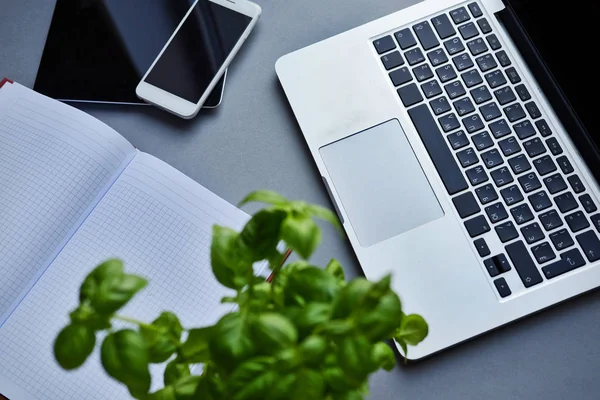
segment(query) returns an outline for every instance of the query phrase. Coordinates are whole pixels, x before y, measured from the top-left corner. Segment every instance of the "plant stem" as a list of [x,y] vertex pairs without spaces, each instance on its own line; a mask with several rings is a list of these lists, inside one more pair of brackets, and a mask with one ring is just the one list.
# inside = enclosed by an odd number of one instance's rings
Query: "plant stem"
[[272,278],[270,282],[271,284],[271,291],[273,294],[274,290],[276,281],[279,274],[283,266],[291,254],[292,250],[289,247],[284,253],[281,260],[272,270],[272,275],[271,273]]
[[163,333],[161,329],[157,327],[132,318],[127,317],[118,315],[116,315],[116,314],[112,316],[113,319],[134,324],[147,329]]

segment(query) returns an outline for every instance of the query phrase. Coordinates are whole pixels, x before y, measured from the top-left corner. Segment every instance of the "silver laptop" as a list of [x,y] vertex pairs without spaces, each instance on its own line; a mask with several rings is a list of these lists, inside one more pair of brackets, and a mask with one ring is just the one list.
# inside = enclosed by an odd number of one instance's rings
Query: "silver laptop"
[[280,58],[276,65],[277,74],[366,276],[373,280],[393,272],[393,288],[400,293],[406,312],[422,314],[430,324],[429,338],[408,353],[410,359],[419,359],[596,287],[600,284],[600,214],[598,210],[600,162],[597,109],[598,78],[594,71],[599,7],[595,2],[579,1],[563,6],[524,0],[428,0]]

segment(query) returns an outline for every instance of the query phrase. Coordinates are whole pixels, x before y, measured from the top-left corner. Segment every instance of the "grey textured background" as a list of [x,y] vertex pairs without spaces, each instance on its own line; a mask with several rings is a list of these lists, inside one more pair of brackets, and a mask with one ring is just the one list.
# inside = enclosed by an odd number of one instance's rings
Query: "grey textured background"
[[[326,205],[330,203],[275,75],[274,62],[282,55],[410,5],[413,0],[255,0],[262,6],[263,14],[257,27],[230,68],[223,104],[213,112],[203,112],[193,121],[183,121],[155,109],[140,107],[86,105],[81,108],[113,127],[139,148],[164,160],[232,203],[236,203],[248,192],[257,188],[275,189],[290,197]],[[371,398],[381,400],[406,399],[598,399],[600,395],[600,292],[596,291],[414,364],[397,366],[391,373],[376,373],[371,381]],[[7,76],[29,87],[33,85],[54,5],[51,0],[0,0],[0,76]],[[316,263],[326,263],[330,257],[339,258],[350,277],[361,273],[349,244],[325,226],[323,245],[314,258]]]

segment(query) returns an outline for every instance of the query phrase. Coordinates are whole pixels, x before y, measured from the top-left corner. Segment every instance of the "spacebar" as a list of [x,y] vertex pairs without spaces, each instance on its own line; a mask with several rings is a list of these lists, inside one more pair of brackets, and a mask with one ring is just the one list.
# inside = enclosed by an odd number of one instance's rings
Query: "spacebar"
[[440,131],[427,105],[423,104],[407,111],[419,134],[449,194],[452,195],[461,191],[467,189],[468,185],[456,161],[448,147],[443,134]]

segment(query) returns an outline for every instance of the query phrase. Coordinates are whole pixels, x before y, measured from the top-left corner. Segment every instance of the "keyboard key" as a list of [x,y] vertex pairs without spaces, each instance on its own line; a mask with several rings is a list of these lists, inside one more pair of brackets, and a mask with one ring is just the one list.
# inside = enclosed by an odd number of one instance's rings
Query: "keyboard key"
[[427,106],[422,104],[408,110],[409,115],[422,141],[425,146],[448,193],[452,195],[461,191],[467,189],[468,185],[462,173],[457,164],[451,151],[445,143],[437,124]]
[[459,31],[461,35],[464,40],[467,40],[478,35],[479,33],[477,29],[477,28],[473,22],[469,22],[469,23],[463,25],[459,27]]
[[404,50],[412,47],[416,45],[417,43],[415,38],[409,28],[406,28],[394,34],[394,35],[401,49]]
[[444,42],[444,46],[450,55],[453,55],[462,52],[465,48],[462,42],[459,38],[454,38]]
[[503,204],[499,202],[485,208],[485,211],[488,217],[493,224],[504,220],[508,218],[508,214]]
[[524,111],[522,107],[519,103],[515,103],[517,104],[507,106],[503,109],[509,121],[512,122],[518,121],[526,116]]
[[[498,199],[498,196],[494,188],[491,184],[487,184],[476,188],[476,190],[475,191],[481,203],[485,205],[485,204],[489,203]],[[600,214],[599,216],[599,221],[600,219]]]
[[492,35],[488,35],[486,38],[490,46],[493,50],[496,50],[502,47],[496,35],[494,34],[490,34]]
[[600,214],[596,214],[590,217],[592,224],[600,234]]
[[566,229],[562,229],[554,233],[550,234],[550,238],[556,250],[560,251],[574,245],[573,240]]
[[490,277],[494,277],[500,274],[500,272],[493,259],[494,258],[489,258],[485,260],[484,261],[484,265]]
[[375,40],[373,43],[378,54],[381,54],[387,52],[396,48],[396,46],[391,36],[385,36],[385,37]]
[[516,100],[516,97],[513,91],[510,86],[507,86],[497,90],[493,92],[500,105],[504,105],[512,102]]
[[424,83],[421,85],[421,89],[427,98],[430,98],[438,95],[442,93],[442,89],[437,81],[438,80],[431,80],[431,81]]
[[460,124],[455,114],[451,113],[443,116],[439,118],[440,125],[441,125],[444,132],[448,132],[458,128]]
[[541,117],[541,112],[535,102],[531,101],[533,102],[526,103],[525,106],[529,115],[532,119],[535,119]]
[[548,136],[552,134],[552,132],[546,121],[543,119],[536,121],[535,124],[538,129],[538,130],[543,137],[544,137]]
[[498,65],[495,60],[493,56],[491,54],[487,54],[476,58],[475,62],[476,61],[479,67],[482,72],[485,72],[497,67]]
[[470,56],[466,53],[462,54],[454,57],[452,60],[458,71],[462,71],[472,67],[474,65],[472,60]]
[[504,243],[517,238],[519,234],[513,223],[510,221],[500,224],[495,227],[496,232],[501,242]]
[[439,45],[439,42],[428,21],[423,21],[413,26],[413,29],[422,46],[426,50],[428,50],[435,47]]
[[476,2],[473,2],[468,5],[469,10],[470,10],[473,17],[477,18],[483,15],[483,13],[479,6]]
[[560,145],[556,139],[556,138],[553,137],[546,140],[546,144],[550,150],[552,154],[556,156],[557,155],[561,154],[563,151]]
[[536,175],[532,173],[529,173],[518,178],[518,180],[524,192],[527,193],[538,189],[542,186],[541,183]]
[[550,231],[563,225],[563,223],[557,211],[553,210],[549,211],[539,215],[540,221],[542,225],[546,231]]
[[476,240],[475,239],[474,244],[480,256],[481,257],[485,257],[489,255],[491,253],[487,244],[483,238],[480,238]]
[[477,21],[478,25],[480,29],[483,34],[486,34],[492,31],[492,29],[487,20],[488,19],[482,18]]
[[472,102],[469,97],[465,97],[463,98],[458,100],[453,103],[455,109],[459,116],[463,116],[468,114],[474,111],[476,109],[475,108]]
[[563,213],[570,211],[578,207],[577,202],[574,197],[569,191],[558,196],[554,197],[554,201],[558,208]]
[[574,169],[569,161],[566,156],[561,156],[556,159],[557,162],[559,166],[564,174],[568,174],[573,173]]
[[456,32],[447,15],[446,14],[442,14],[433,18],[431,21],[432,24],[440,37],[440,38],[445,39],[451,36],[453,36]]
[[522,228],[521,227],[521,232],[525,238],[528,244],[532,244],[541,240],[545,238],[544,234],[538,223],[533,223]]
[[395,51],[393,52],[388,54],[381,57],[382,62],[386,70],[390,70],[404,64],[404,60],[402,56],[399,51]]
[[501,119],[497,121],[490,124],[489,127],[492,133],[496,139],[499,139],[511,133],[511,131],[510,127],[506,121],[507,120]]
[[506,68],[505,72],[507,76],[512,84],[516,84],[520,82],[521,81],[521,77],[520,76],[514,67],[511,67],[507,69]]
[[547,155],[534,160],[533,164],[535,167],[539,175],[543,176],[548,174],[557,170],[557,168],[554,162],[550,156]]
[[491,88],[495,88],[503,85],[507,83],[507,82],[504,76],[500,70],[496,70],[494,71],[489,73],[485,75],[485,78]]
[[478,131],[484,128],[484,124],[480,117],[477,115],[471,115],[473,116],[466,117],[462,119],[462,122],[468,133],[473,133]]
[[484,216],[480,215],[472,219],[464,222],[465,226],[471,238],[473,238],[489,231],[490,231],[490,227],[486,220]]
[[545,191],[540,191],[527,197],[533,209],[537,212],[544,210],[552,206],[551,200],[548,196]]
[[515,174],[519,174],[523,172],[527,171],[531,169],[531,165],[525,155],[521,154],[508,160],[509,164],[511,168]]
[[454,150],[457,150],[466,146],[469,144],[469,140],[464,132],[465,131],[460,130],[455,132],[451,133],[447,136],[449,142],[451,146]]
[[467,87],[468,88],[481,84],[483,81],[482,77],[476,69],[472,69],[472,70],[462,73],[461,76],[463,81]]
[[585,191],[585,187],[582,182],[578,176],[579,175],[573,175],[567,178],[567,179],[571,187],[575,193],[580,193],[584,191]]
[[584,254],[588,260],[588,261],[592,262],[596,261],[600,259],[600,242],[596,235],[593,231],[589,231],[576,236],[576,239],[580,245]]
[[533,247],[532,250],[535,259],[539,264],[543,264],[556,258],[556,255],[548,242],[543,243]]
[[565,216],[565,220],[573,233],[577,232],[587,228],[590,226],[585,214],[581,211],[577,211],[573,213]]
[[485,42],[482,38],[476,38],[467,42],[467,47],[468,47],[471,54],[471,55],[476,56],[489,50]]
[[478,134],[472,136],[472,139],[474,144],[477,149],[477,150],[481,151],[493,146],[494,143],[489,133],[485,131]]
[[536,132],[532,124],[529,120],[524,120],[526,121],[523,121],[513,125],[513,128],[519,139],[523,140],[534,135],[535,135]]
[[438,77],[441,81],[443,83],[453,79],[457,77],[457,75],[452,65],[448,64],[449,65],[446,65],[436,69],[436,73]]
[[515,87],[515,89],[519,97],[522,101],[527,101],[527,100],[531,99],[531,96],[524,84],[520,84]]
[[484,265],[488,271],[491,277],[495,276],[501,273],[507,272],[511,270],[511,267],[505,255],[504,254],[500,254],[493,257],[484,260]]
[[494,281],[494,284],[501,298],[509,297],[512,293],[505,279],[503,278],[499,278]]
[[532,212],[528,205],[525,203],[511,209],[510,211],[515,221],[519,225],[531,221],[534,217]]
[[482,106],[479,108],[480,112],[483,116],[486,121],[490,121],[494,119],[499,118],[502,114],[496,103],[492,102]]
[[454,10],[450,12],[451,17],[456,25],[466,21],[470,19],[470,17],[465,7],[461,7],[459,8]]
[[526,247],[522,241],[517,241],[506,246],[505,248],[513,265],[517,271],[523,283],[526,288],[533,286],[542,282],[542,278],[529,253]]
[[573,249],[569,251],[562,254],[560,260],[546,266],[542,268],[542,272],[543,272],[547,279],[551,279],[585,265],[585,261],[582,256],[578,249]]
[[419,63],[425,60],[425,58],[422,52],[419,48],[414,48],[416,49],[409,50],[404,53],[405,57],[410,65],[414,65]]
[[587,213],[591,213],[597,211],[597,208],[594,202],[589,194],[585,194],[581,196],[580,195],[579,200]]
[[466,171],[466,174],[468,179],[474,187],[485,182],[489,180],[489,178],[485,170],[482,166],[477,166]]
[[476,104],[481,104],[491,99],[492,97],[488,89],[484,85],[479,87],[471,90],[470,93],[473,99],[475,100]]
[[397,91],[405,107],[409,107],[422,101],[423,98],[416,84],[413,83],[406,86],[400,87]]
[[524,148],[528,155],[533,158],[537,156],[546,152],[546,149],[542,141],[538,138],[534,138],[523,143]]
[[389,75],[394,85],[395,86],[399,86],[412,80],[412,76],[409,71],[407,67],[402,67],[389,73]]
[[544,178],[544,183],[550,194],[554,194],[566,189],[568,187],[567,186],[563,178],[560,174],[555,174],[551,176]]
[[521,151],[521,148],[518,142],[514,136],[511,136],[511,137],[501,140],[498,144],[501,150],[505,156],[509,156],[517,153]]
[[496,53],[496,59],[497,57],[499,63],[502,67],[506,67],[510,65],[512,63],[511,62],[507,54],[504,50],[503,50]]
[[427,53],[427,55],[429,60],[434,67],[444,63],[448,61],[448,58],[445,53],[443,49],[437,49]]
[[435,115],[439,115],[448,111],[451,109],[451,105],[445,97],[441,97],[434,100],[433,100],[429,103]]
[[413,68],[413,73],[418,81],[421,82],[430,78],[433,77],[433,73],[429,65],[428,64],[424,64]]
[[467,192],[463,194],[453,198],[452,200],[455,207],[461,218],[465,218],[475,214],[479,212],[480,208],[474,196],[471,192]]
[[504,161],[500,153],[497,149],[492,149],[481,154],[481,157],[484,164],[488,169],[490,169],[502,164]]

